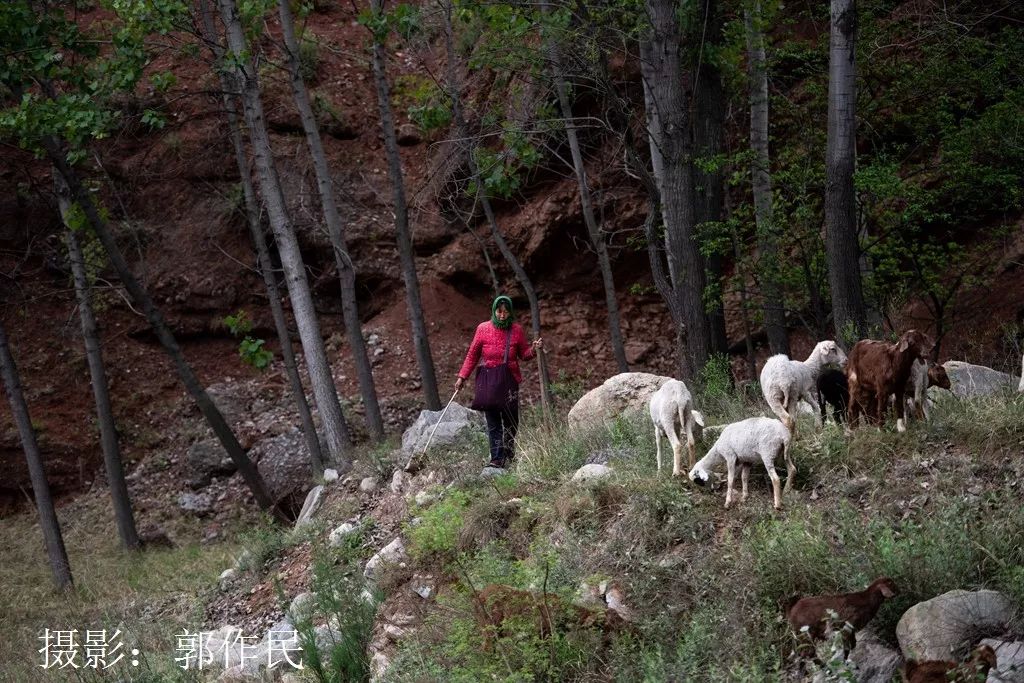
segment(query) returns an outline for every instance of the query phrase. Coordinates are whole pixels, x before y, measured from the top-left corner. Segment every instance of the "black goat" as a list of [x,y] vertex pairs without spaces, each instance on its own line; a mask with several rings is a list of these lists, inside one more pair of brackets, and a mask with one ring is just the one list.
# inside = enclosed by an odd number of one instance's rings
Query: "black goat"
[[818,399],[823,423],[826,418],[826,403],[833,407],[833,417],[836,423],[842,423],[845,417],[849,400],[848,380],[844,372],[838,369],[827,369],[822,371],[817,380]]

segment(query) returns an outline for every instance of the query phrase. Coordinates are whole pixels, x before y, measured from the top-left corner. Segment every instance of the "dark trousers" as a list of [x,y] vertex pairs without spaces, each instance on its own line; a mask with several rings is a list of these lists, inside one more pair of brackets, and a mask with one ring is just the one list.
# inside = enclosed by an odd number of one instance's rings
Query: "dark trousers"
[[515,454],[515,439],[519,422],[519,408],[518,401],[503,410],[485,411],[491,463],[504,467],[509,465]]

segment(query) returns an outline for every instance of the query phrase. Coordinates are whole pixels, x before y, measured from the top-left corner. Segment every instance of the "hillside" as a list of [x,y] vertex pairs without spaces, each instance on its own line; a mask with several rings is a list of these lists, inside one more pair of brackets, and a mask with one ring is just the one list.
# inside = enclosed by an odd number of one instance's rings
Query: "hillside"
[[[792,450],[798,470],[780,511],[771,509],[771,484],[758,464],[748,499],[724,510],[724,464],[707,488],[656,470],[650,420],[615,406],[603,422],[577,432],[568,413],[582,395],[618,373],[597,249],[591,245],[567,131],[574,130],[610,262],[629,371],[684,378],[709,427],[696,452],[704,456],[724,424],[769,413],[756,378],[771,352],[767,307],[775,285],[791,358],[805,359],[820,339],[849,348],[859,333],[837,323],[827,249],[830,9],[822,4],[708,2],[676,14],[692,144],[720,116],[721,147],[688,155],[694,208],[719,203],[689,225],[704,290],[681,277],[666,297],[655,272],[672,266],[667,192],[660,187],[643,58],[651,3],[457,3],[452,53],[445,48],[444,2],[389,3],[383,16],[338,0],[296,1],[302,75],[313,99],[355,274],[355,291],[386,435],[374,440],[343,315],[336,262],[300,117],[284,71],[276,3],[241,2],[277,170],[330,367],[319,387],[334,385],[354,442],[332,475],[311,465],[247,220],[242,178],[229,140],[220,73],[243,59],[213,60],[198,27],[201,2],[86,0],[63,3],[11,0],[0,11],[5,47],[45,35],[48,50],[2,49],[0,81],[0,324],[9,339],[76,583],[67,593],[54,593],[27,455],[4,389],[0,421],[0,608],[8,641],[0,651],[0,682],[512,681],[865,681],[889,683],[909,653],[896,624],[919,604],[958,589],[969,590],[966,618],[938,609],[930,658],[965,660],[984,638],[998,640],[999,682],[1024,681],[1024,394],[1013,391],[1024,370],[1024,3],[862,0],[858,5],[853,268],[864,292],[867,337],[892,340],[911,327],[928,333],[935,363],[976,363],[1005,373],[991,394],[955,376],[954,395],[933,388],[931,421],[848,430],[802,417]],[[481,198],[492,202],[496,226],[536,287],[554,406],[543,414],[537,363],[522,360],[522,423],[512,468],[490,472],[484,418],[454,405],[450,419],[472,425],[414,458],[403,436],[438,418],[425,405],[396,235],[396,213],[370,55],[371,40],[383,37],[423,309],[442,406],[495,294],[508,292],[531,341],[527,294],[494,242]],[[268,489],[284,521],[267,516],[197,408],[95,229],[61,217],[52,168],[37,142],[51,134],[66,136],[66,152],[136,277],[151,294],[212,402]],[[145,545],[125,552],[118,538],[65,238],[80,227],[131,506]],[[782,608],[792,596],[861,590],[877,577],[891,577],[900,592],[882,605],[849,665],[833,658],[842,636],[817,646],[818,661],[799,660]],[[766,41],[772,219],[758,221],[751,142],[751,32],[756,25]],[[725,332],[699,373],[686,371],[687,333],[669,309],[710,320],[720,299]],[[250,666],[182,670],[178,657],[198,632],[235,659],[252,645]],[[303,348],[297,299],[284,295],[286,323],[308,401],[319,400]],[[305,662],[304,671],[257,671],[273,631],[294,632],[281,646]],[[76,631],[80,666],[45,666],[49,633]],[[88,631],[119,639],[124,657],[106,667],[84,665]],[[469,134],[461,137],[447,93],[449,53],[455,56]],[[251,341],[271,353],[256,368],[228,317],[251,319]],[[571,118],[562,115],[550,41],[560,38]],[[41,74],[55,75],[68,110],[48,110]],[[283,289],[284,251],[274,242],[270,259]],[[113,58],[125,47],[138,66],[123,73]],[[331,426],[312,405],[317,432]],[[261,204],[258,226],[272,222]]]
[[[524,428],[522,452],[513,468],[497,478],[480,478],[481,435],[473,429],[450,446],[432,447],[414,475],[401,474],[402,452],[365,452],[350,475],[326,485],[322,505],[310,523],[294,530],[233,519],[209,547],[191,545],[196,523],[175,527],[179,548],[119,559],[113,539],[93,536],[90,528],[103,517],[103,492],[87,493],[62,509],[74,563],[81,568],[78,595],[68,604],[50,595],[37,545],[16,540],[30,519],[13,518],[4,525],[5,544],[16,551],[4,565],[3,601],[17,634],[0,667],[9,681],[44,679],[29,674],[39,624],[118,628],[146,654],[140,669],[117,669],[135,680],[207,680],[173,668],[174,633],[234,626],[257,639],[280,623],[289,604],[303,602],[290,620],[303,631],[332,634],[317,670],[307,648],[304,681],[358,680],[372,670],[374,681],[654,680],[767,681],[799,679],[779,605],[789,595],[860,589],[876,576],[891,576],[900,590],[870,625],[881,647],[893,648],[895,624],[908,607],[954,589],[1001,589],[1020,607],[1024,596],[1020,493],[1024,398],[1008,393],[975,398],[938,400],[929,423],[914,422],[905,434],[862,428],[847,436],[831,422],[820,432],[807,420],[793,450],[799,473],[781,512],[772,512],[767,477],[755,469],[749,499],[725,511],[721,485],[704,490],[655,473],[651,430],[643,417],[616,419],[583,436],[544,426],[533,413]],[[613,605],[629,618],[629,628],[604,638],[598,628],[557,627],[551,640],[540,638],[528,613],[506,623],[488,648],[474,615],[473,596],[492,583],[549,593],[562,604]],[[704,391],[696,399],[714,425],[762,410],[727,394]],[[368,571],[379,607],[366,609],[363,565],[396,537],[404,541],[404,553]],[[585,484],[569,479],[578,466],[597,460],[612,467],[610,476]],[[974,634],[1013,642],[1024,634],[1013,626]]]

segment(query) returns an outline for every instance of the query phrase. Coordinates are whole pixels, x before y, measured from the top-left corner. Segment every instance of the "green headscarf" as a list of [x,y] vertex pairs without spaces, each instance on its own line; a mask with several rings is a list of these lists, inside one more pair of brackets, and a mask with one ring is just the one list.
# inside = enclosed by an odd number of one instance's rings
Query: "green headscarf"
[[[500,295],[493,300],[492,307],[492,314],[491,321],[493,325],[499,329],[509,329],[514,321],[514,309],[510,297],[504,295]],[[504,304],[508,310],[509,314],[505,321],[500,321],[497,316],[497,310],[500,304]]]

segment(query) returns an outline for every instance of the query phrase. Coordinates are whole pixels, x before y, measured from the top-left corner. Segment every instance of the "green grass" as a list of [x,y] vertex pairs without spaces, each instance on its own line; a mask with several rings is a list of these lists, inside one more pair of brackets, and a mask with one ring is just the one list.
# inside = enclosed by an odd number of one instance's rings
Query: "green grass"
[[[785,497],[782,513],[771,510],[770,487],[763,472],[752,473],[750,499],[726,512],[721,488],[699,489],[655,470],[654,445],[647,419],[617,420],[586,435],[570,435],[564,427],[547,427],[534,417],[524,420],[521,457],[513,472],[491,486],[461,481],[445,500],[459,501],[458,510],[437,507],[429,521],[430,537],[444,539],[439,571],[450,574],[454,590],[421,630],[402,642],[393,681],[416,680],[415,672],[443,671],[449,680],[543,680],[590,680],[596,670],[576,663],[566,642],[534,643],[525,624],[504,653],[482,653],[468,598],[490,582],[537,590],[542,586],[570,601],[581,582],[610,577],[625,584],[627,600],[639,616],[636,632],[617,639],[600,664],[603,680],[630,681],[691,680],[728,681],[774,681],[783,676],[792,642],[781,618],[780,603],[790,595],[859,590],[881,574],[894,578],[902,594],[882,607],[872,627],[891,642],[899,616],[912,604],[956,588],[994,588],[1024,603],[1024,512],[1019,500],[1019,482],[1024,473],[1024,397],[1009,395],[935,406],[930,423],[913,422],[906,433],[862,427],[849,435],[832,423],[819,431],[805,418],[792,450],[797,464],[796,491]],[[701,397],[711,425],[762,412],[763,407],[716,390]],[[583,488],[567,479],[596,449],[610,452],[614,476]],[[710,447],[711,438],[698,447],[698,457]]]
[[[0,681],[15,683],[49,680],[113,681],[130,673],[133,681],[186,681],[194,678],[174,666],[175,633],[186,627],[196,631],[202,622],[205,599],[216,586],[217,575],[231,565],[238,548],[233,544],[202,546],[181,533],[179,546],[128,553],[120,548],[109,509],[97,503],[96,497],[86,497],[60,509],[59,517],[76,586],[65,595],[55,592],[35,515],[26,514],[4,519],[0,527],[0,546],[5,549],[0,568],[0,611],[4,616],[5,647],[0,648]],[[123,651],[139,648],[138,667],[130,666],[130,653],[117,666],[107,670],[79,669],[71,679],[67,670],[42,670],[39,637],[47,628],[54,630],[78,629],[81,643],[86,630],[122,630]],[[78,652],[81,665],[84,651]]]

